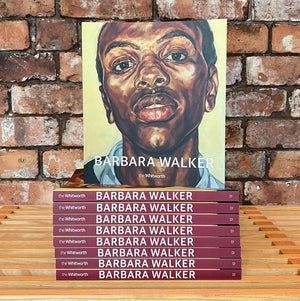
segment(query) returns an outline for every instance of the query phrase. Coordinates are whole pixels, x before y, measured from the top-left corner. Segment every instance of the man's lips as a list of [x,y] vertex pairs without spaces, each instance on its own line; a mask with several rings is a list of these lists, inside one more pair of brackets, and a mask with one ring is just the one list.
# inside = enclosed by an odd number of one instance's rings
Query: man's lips
[[173,101],[169,95],[161,93],[157,93],[153,94],[148,94],[141,98],[134,106],[134,111],[138,118],[144,122],[153,122],[166,121],[173,117],[176,112],[177,108],[177,104]]

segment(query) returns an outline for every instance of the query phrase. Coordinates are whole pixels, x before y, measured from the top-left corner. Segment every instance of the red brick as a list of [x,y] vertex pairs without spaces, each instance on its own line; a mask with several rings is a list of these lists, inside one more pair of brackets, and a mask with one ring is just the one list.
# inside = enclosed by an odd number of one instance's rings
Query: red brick
[[60,53],[60,79],[61,81],[82,82],[82,60],[81,56],[76,53],[68,52],[70,53]]
[[299,177],[300,175],[300,151],[277,151],[272,153],[271,157],[269,175],[272,178],[290,178]]
[[247,73],[247,83],[250,85],[291,85],[300,84],[299,71],[300,61],[300,57],[294,56],[285,57],[281,56],[271,57],[269,56],[264,57],[247,57],[247,65],[246,69]]
[[246,143],[249,147],[258,148],[263,148],[267,147],[274,148],[278,146],[278,145],[284,148],[300,148],[300,120],[262,120],[260,121],[249,121],[248,126],[246,132]]
[[29,48],[30,44],[29,31],[29,29],[27,21],[4,21],[0,22],[0,49],[3,50],[23,50]]
[[44,152],[43,157],[43,171],[45,176],[59,179],[64,178],[69,178],[74,172],[77,166],[83,166],[83,153],[81,149],[62,149],[58,150],[52,150]]
[[289,53],[300,53],[300,25],[286,24],[275,24],[272,29],[272,50],[273,52],[284,53],[288,52]]
[[232,120],[226,122],[226,148],[241,148],[243,145],[243,137],[244,131],[241,125],[241,120]]
[[295,117],[300,117],[300,89],[297,89],[292,92],[292,96],[290,97],[289,102],[291,110],[291,116],[297,118]]
[[260,151],[256,152],[248,152],[230,151],[226,151],[226,160],[225,164],[226,174],[226,178],[235,179],[240,178],[259,177],[263,177],[265,173],[265,153]]
[[4,114],[8,111],[9,107],[8,102],[8,88],[4,85],[0,85],[0,114]]
[[53,118],[47,117],[13,117],[1,118],[0,116],[0,146],[8,147],[9,146],[23,146],[54,145],[58,144],[58,133],[59,129],[57,120]]
[[238,181],[226,181],[225,183],[226,189],[230,189],[232,190],[239,191],[239,200],[240,204],[242,204],[243,198],[243,183]]
[[2,149],[0,152],[0,178],[35,178],[38,174],[38,152],[35,150],[8,150]]
[[53,58],[52,54],[38,54],[34,56],[29,54],[18,54],[2,53],[0,56],[0,81],[7,82],[21,81],[22,82],[27,80],[36,79],[46,81],[50,81],[55,80],[56,76],[56,71],[55,62]]
[[117,1],[103,0],[94,1],[86,0],[61,0],[60,3],[62,16],[77,18],[89,18],[112,19],[131,19],[148,20],[152,18],[152,0],[121,0]]
[[0,204],[29,204],[27,205],[34,204],[45,204],[52,205],[52,198],[53,190],[59,187],[59,183],[55,182],[45,181],[7,181],[9,180],[0,182]]
[[228,117],[263,116],[270,116],[274,112],[278,112],[286,110],[286,91],[278,89],[264,89],[248,88],[244,88],[234,89],[232,88],[227,90],[227,94],[226,113]]
[[82,114],[82,87],[75,85],[43,84],[42,85],[22,86],[13,85],[11,90],[12,106],[13,113],[26,114],[42,114],[67,113]]
[[15,16],[20,17],[24,17],[28,15],[37,17],[50,16],[55,16],[55,0],[22,0],[20,3],[20,0],[0,0],[0,16],[7,17]]
[[264,181],[266,182],[258,181],[252,182],[245,182],[245,200],[250,202],[251,204],[256,205],[300,205],[300,181],[292,181],[286,182],[278,181]]
[[68,50],[72,48],[77,42],[77,31],[75,21],[67,19],[68,20],[54,19],[43,19],[36,22],[37,29],[36,40],[36,50]]
[[252,19],[256,21],[299,21],[300,19],[299,8],[299,4],[298,0],[279,0],[281,1],[275,0],[253,0],[252,6],[253,8],[253,15]]
[[67,120],[65,128],[63,132],[62,139],[62,145],[67,146],[83,146],[83,119],[81,118],[69,118],[71,119]]
[[248,0],[238,0],[232,1],[212,0],[206,1],[184,0],[186,1],[176,0],[169,1],[161,0],[156,0],[156,3],[159,17],[169,19],[187,18],[200,19],[212,19],[225,18],[231,20],[245,20],[247,15]]
[[227,50],[228,53],[265,53],[268,49],[268,29],[266,25],[262,24],[244,23],[238,24],[228,23]]
[[226,73],[226,84],[229,85],[233,85],[238,82],[241,82],[242,78],[242,64],[241,57],[229,57],[227,58]]

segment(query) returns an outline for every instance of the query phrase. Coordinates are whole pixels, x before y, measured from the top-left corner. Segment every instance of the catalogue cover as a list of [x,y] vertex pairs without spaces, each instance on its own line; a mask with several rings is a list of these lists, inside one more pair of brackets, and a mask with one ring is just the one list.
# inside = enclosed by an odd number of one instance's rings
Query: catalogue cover
[[125,185],[167,187],[178,186],[220,190],[224,189],[225,173],[225,98],[226,76],[226,20],[195,21],[153,22],[83,22],[82,34],[84,127],[84,176],[86,184]]

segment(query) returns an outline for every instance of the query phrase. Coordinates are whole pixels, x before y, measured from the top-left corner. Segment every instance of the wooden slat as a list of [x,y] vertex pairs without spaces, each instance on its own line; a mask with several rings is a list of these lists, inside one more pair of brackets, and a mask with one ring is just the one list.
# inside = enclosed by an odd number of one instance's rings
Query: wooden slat
[[[128,295],[136,296],[134,295],[143,296],[155,296],[155,294],[163,296],[171,296],[175,297],[172,300],[178,300],[178,296],[183,296],[188,297],[194,295],[195,297],[201,295],[217,295],[221,296],[236,295],[228,290],[220,289],[191,289],[172,289],[164,288],[159,292],[150,289],[146,291],[142,289],[136,289],[132,290],[124,288],[124,289],[115,288],[113,291],[104,289],[95,288],[93,289],[89,289],[89,295],[99,296],[100,295],[112,295],[121,296]],[[293,289],[289,290],[285,289],[278,289],[274,288],[274,295],[278,294],[282,296],[291,295],[297,295],[300,293],[300,289]],[[86,292],[79,289],[65,289],[63,294],[72,296],[76,295],[80,295],[86,299],[87,299]],[[250,296],[257,295],[261,295],[262,293],[269,294],[264,290],[259,290],[253,289],[251,292],[241,291],[242,295]],[[56,289],[48,289],[45,295],[57,295]],[[20,290],[14,294],[17,295],[29,295],[24,291]],[[42,290],[34,291],[29,290],[32,295],[38,294],[42,292]],[[284,300],[294,300],[292,299],[288,299],[284,298]],[[5,295],[2,291],[0,295]],[[142,300],[146,300],[143,297]],[[188,300],[185,297],[184,300]],[[138,298],[133,300],[139,300]],[[223,299],[217,299],[220,300],[225,300]],[[13,290],[10,291],[13,292]],[[129,299],[132,300],[132,298]]]
[[52,231],[43,231],[43,233],[42,233],[35,231],[17,232],[1,232],[0,230],[0,240],[8,238],[12,238],[16,240],[20,239],[21,238],[28,239],[45,238],[52,239]]
[[39,212],[35,212],[34,214],[23,214],[25,213],[20,214],[19,212],[17,213],[14,212],[14,214],[11,214],[8,216],[7,217],[8,220],[15,220],[24,221],[29,219],[38,220],[52,220],[52,214],[43,213]]
[[0,224],[0,233],[5,233],[9,231],[18,232],[25,232],[25,233],[29,231],[48,232],[53,232],[53,227],[52,225],[44,224],[30,225],[32,224],[26,225],[13,225],[1,224],[1,221]]
[[[32,256],[31,258],[19,257],[20,258],[3,257],[1,258],[0,256],[0,268],[2,268],[5,266],[9,266],[12,268],[13,265],[17,265],[17,264],[30,266],[38,264],[55,264],[55,258],[51,258],[47,257],[43,258],[35,256],[34,257]],[[286,263],[288,262],[283,262]]]
[[14,206],[0,205],[0,300],[144,300],[226,300],[300,300],[300,206],[241,206],[240,211],[242,258],[242,280],[238,281],[106,281],[55,281],[55,266],[54,249],[52,245],[52,206],[46,205],[18,205]]

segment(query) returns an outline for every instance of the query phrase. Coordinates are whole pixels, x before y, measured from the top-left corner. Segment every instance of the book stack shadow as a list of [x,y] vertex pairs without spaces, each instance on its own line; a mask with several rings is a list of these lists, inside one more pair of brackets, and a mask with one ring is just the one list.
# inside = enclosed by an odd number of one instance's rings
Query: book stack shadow
[[67,186],[53,190],[53,241],[55,249],[56,267],[56,280],[200,280],[241,279],[241,259],[239,213],[239,196],[237,191],[214,191],[183,188],[120,188],[82,187],[72,188],[72,180]]

